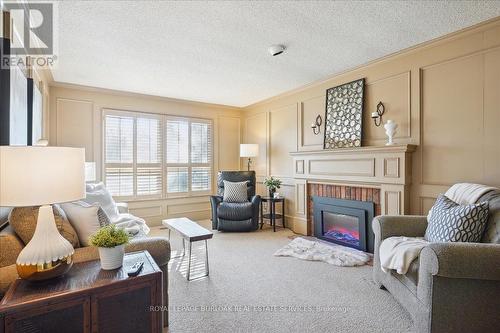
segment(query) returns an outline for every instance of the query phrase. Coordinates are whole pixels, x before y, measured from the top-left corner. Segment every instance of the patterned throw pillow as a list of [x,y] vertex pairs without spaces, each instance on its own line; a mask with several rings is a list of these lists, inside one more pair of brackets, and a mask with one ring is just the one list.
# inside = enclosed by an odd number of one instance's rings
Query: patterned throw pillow
[[65,203],[61,205],[74,229],[75,229],[82,246],[90,246],[88,238],[100,228],[110,224],[110,222],[105,212],[98,204],[92,205],[82,201],[75,201],[77,202]]
[[223,202],[234,202],[239,203],[248,201],[247,192],[247,185],[248,181],[240,182],[232,182],[224,180],[224,187]]
[[459,205],[443,195],[440,195],[432,208],[425,235],[426,240],[432,242],[479,242],[484,231],[488,217],[488,202],[478,203],[480,204]]

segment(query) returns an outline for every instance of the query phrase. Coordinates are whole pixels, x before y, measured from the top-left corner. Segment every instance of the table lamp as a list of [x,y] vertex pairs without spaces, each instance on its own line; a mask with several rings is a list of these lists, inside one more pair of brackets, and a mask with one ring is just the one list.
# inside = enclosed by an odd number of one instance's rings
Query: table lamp
[[20,253],[16,262],[17,270],[20,277],[29,280],[43,280],[52,278],[66,273],[72,267],[74,250],[72,246],[65,238],[61,236],[56,226],[51,204],[75,201],[85,197],[85,171],[84,164],[86,151],[82,148],[19,146],[0,146],[0,206],[11,207],[39,206],[37,223],[33,237]]
[[240,144],[240,157],[248,157],[247,168],[248,171],[250,171],[251,157],[257,157],[258,155],[259,149],[259,145],[257,144]]

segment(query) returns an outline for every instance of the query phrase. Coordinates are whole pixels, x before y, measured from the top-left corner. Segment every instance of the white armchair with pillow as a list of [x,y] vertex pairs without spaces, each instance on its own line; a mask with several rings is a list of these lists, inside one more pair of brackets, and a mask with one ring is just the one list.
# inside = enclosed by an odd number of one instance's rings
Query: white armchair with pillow
[[[378,216],[373,221],[373,230],[375,234],[375,248],[373,270],[373,278],[378,285],[387,289],[411,314],[418,332],[500,332],[500,246],[500,190],[473,184],[455,184],[445,195],[449,198],[439,197],[429,216]],[[387,267],[392,263],[406,264],[406,259],[387,261],[387,253],[380,253],[389,247],[382,243],[393,241],[393,254],[398,244],[403,244],[404,255],[413,256],[415,248],[408,252],[406,248],[414,246],[403,241],[401,235],[417,246],[416,258],[401,269],[406,274],[399,274],[395,268]],[[469,213],[473,207],[473,216],[456,218],[461,224],[459,232],[452,230],[454,219],[451,214]],[[483,221],[484,207],[489,207]]]

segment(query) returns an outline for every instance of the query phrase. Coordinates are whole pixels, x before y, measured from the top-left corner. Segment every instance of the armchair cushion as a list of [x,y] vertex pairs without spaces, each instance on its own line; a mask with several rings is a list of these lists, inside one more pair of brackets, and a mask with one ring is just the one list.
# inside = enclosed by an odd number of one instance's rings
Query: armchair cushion
[[228,220],[244,220],[252,218],[253,214],[252,203],[247,201],[242,203],[223,202],[218,206],[217,217]]
[[237,182],[233,182],[224,180],[224,186],[223,201],[229,203],[239,203],[248,202],[247,193],[247,185],[248,181]]

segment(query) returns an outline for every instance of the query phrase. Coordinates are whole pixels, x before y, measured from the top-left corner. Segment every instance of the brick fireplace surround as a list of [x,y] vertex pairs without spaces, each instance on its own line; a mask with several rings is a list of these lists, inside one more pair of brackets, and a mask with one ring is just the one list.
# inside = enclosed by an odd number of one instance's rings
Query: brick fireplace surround
[[327,184],[315,183],[307,183],[307,208],[308,212],[307,227],[307,235],[312,235],[314,229],[313,222],[313,202],[312,197],[315,196],[327,197],[331,198],[352,200],[374,202],[375,210],[375,216],[381,215],[380,192],[380,188],[372,188],[351,186]]

